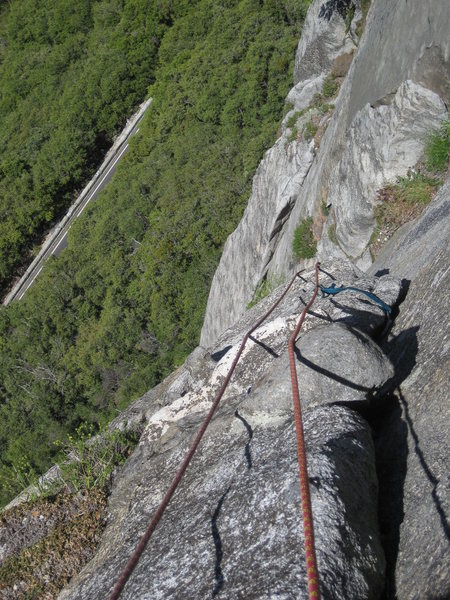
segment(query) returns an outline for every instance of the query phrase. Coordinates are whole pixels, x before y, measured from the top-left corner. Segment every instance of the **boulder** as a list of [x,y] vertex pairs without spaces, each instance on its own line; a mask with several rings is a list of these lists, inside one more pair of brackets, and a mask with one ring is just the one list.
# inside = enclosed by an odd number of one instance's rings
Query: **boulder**
[[341,323],[332,323],[314,328],[301,337],[297,345],[297,371],[299,380],[300,396],[305,407],[311,407],[327,403],[363,404],[376,397],[385,383],[393,377],[394,373],[392,365],[378,346],[366,335]]
[[[261,412],[253,419],[243,397],[229,402],[214,421],[179,489],[122,594],[122,598],[180,599],[185,598],[279,598],[306,597],[306,573],[303,557],[303,540],[295,433],[292,417],[273,418],[269,411],[262,420]],[[377,485],[370,429],[361,417],[344,407],[321,407],[305,416],[305,431],[309,447],[308,458],[318,560],[323,598],[378,599],[384,580],[384,559],[377,530]],[[95,599],[107,596],[168,484],[194,432],[192,421],[181,422],[171,439],[162,444],[150,458],[142,448],[127,465],[127,473],[134,472],[133,485],[129,479],[125,489],[119,484],[111,500],[112,518],[96,557],[60,595],[60,599]],[[127,498],[118,499],[119,490]]]

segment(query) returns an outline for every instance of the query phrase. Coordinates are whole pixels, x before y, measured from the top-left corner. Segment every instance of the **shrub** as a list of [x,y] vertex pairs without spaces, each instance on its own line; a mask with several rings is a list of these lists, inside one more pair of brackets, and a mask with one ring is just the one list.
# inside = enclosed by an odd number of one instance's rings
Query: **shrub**
[[294,126],[288,138],[288,142],[290,143],[296,140],[298,134],[298,130],[297,126]]
[[329,98],[335,95],[337,91],[339,86],[335,79],[332,75],[328,75],[324,81],[322,89],[322,93],[324,98]]
[[0,471],[0,486],[5,494],[10,498],[17,494],[21,491],[28,488],[32,488],[36,490],[35,493],[31,493],[30,497],[36,496],[38,491],[42,491],[40,487],[38,474],[27,456],[20,456],[20,458],[14,463],[9,471],[4,470]]
[[314,257],[316,253],[317,245],[313,235],[312,228],[313,221],[312,217],[305,218],[296,229],[294,233],[293,246],[293,253],[295,257],[300,260]]
[[254,293],[252,300],[248,303],[247,308],[249,309],[257,304],[264,298],[271,294],[272,291],[277,287],[283,284],[285,280],[284,276],[280,276],[273,279],[267,278],[257,287]]
[[134,432],[122,432],[117,430],[92,437],[94,427],[83,424],[76,429],[75,436],[69,434],[66,441],[62,443],[58,441],[54,443],[62,448],[63,454],[67,459],[62,463],[61,470],[65,484],[70,488],[76,491],[81,489],[104,488],[108,485],[111,475],[115,467],[123,463],[131,453],[138,440],[138,434]]
[[321,205],[321,212],[323,216],[328,216],[330,211],[325,201],[326,200],[322,200]]
[[366,17],[371,3],[371,0],[361,0],[361,9],[364,17]]
[[305,140],[310,141],[313,139],[317,131],[318,127],[314,124],[312,120],[310,120],[305,124],[304,131],[304,136]]
[[447,169],[448,165],[450,142],[450,120],[448,119],[441,123],[440,129],[429,136],[426,146],[425,155],[427,168],[432,171],[442,172]]
[[333,222],[328,228],[328,236],[330,240],[333,244],[338,245],[338,241],[337,240],[335,224]]
[[324,103],[322,103],[317,107],[320,112],[320,113],[324,114],[328,112],[329,111],[334,110],[335,106],[334,104]]
[[291,132],[288,138],[288,143],[293,142],[297,137],[298,133],[297,120],[307,112],[308,112],[309,108],[307,108],[300,111],[295,111],[289,118],[286,123],[287,128],[291,129]]
[[355,6],[356,5],[352,4],[351,5],[347,12],[345,20],[346,29],[345,34],[349,33],[351,28],[351,24],[353,20],[355,12]]
[[370,7],[371,1],[372,0],[361,0],[361,4],[362,18],[357,27],[356,32],[356,33],[360,39],[364,30],[367,16]]
[[300,111],[295,111],[289,118],[286,123],[287,127],[291,129],[295,127],[297,120],[309,109],[305,109]]

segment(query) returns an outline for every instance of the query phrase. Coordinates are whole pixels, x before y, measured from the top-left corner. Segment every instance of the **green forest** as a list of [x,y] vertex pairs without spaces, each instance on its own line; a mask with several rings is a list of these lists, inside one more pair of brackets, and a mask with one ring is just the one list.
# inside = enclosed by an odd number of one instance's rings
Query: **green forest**
[[292,83],[294,55],[309,0],[158,0],[14,0],[0,5],[0,275],[6,283],[27,254],[28,258],[46,226],[65,209],[97,166],[112,138],[138,104],[151,95],[153,101],[111,183],[70,230],[69,246],[58,259],[51,259],[22,301],[0,308],[0,504],[21,488],[16,466],[26,464],[31,472],[43,472],[57,457],[56,442],[85,422],[98,428],[163,378],[197,345],[210,285],[225,240],[238,223],[247,202],[255,169],[265,150],[274,143],[284,108],[284,99]]
[[16,0],[3,4],[0,22],[0,291],[4,291],[15,271],[36,251],[43,229],[60,217],[74,199],[74,195],[96,169],[106,149],[111,145],[114,134],[122,127],[131,110],[146,94],[149,84],[153,83],[159,45],[163,36],[175,18],[197,2],[176,1],[110,0]]

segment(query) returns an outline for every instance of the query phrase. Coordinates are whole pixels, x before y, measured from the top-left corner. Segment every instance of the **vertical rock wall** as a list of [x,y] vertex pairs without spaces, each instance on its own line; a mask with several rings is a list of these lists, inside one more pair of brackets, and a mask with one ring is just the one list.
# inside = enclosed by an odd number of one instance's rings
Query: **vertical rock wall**
[[[361,16],[358,6],[350,29],[338,7],[344,4],[315,0],[310,7],[296,56],[295,85],[286,99],[294,106],[283,122],[282,136],[265,157],[255,177],[253,192],[241,223],[228,240],[212,284],[200,344],[208,346],[243,313],[257,286],[264,278],[277,282],[296,267],[291,253],[294,231],[302,219],[313,215],[316,236],[324,232],[324,242],[318,246],[322,257],[349,255],[366,269],[371,259],[363,253],[374,226],[373,211],[377,188],[403,174],[418,161],[426,136],[445,116],[449,100],[449,12],[446,0],[403,0],[393,3],[389,0],[373,0],[369,12],[365,29],[359,44],[354,28]],[[292,131],[286,126],[291,115],[310,106],[315,94],[321,91],[324,78],[353,47],[356,53],[335,103],[335,110],[319,143],[291,140]],[[326,242],[326,230],[333,221],[336,228],[338,247]],[[321,203],[331,204],[332,213],[325,226],[319,215]]]
[[391,242],[373,266],[372,271],[382,270],[401,275],[409,288],[390,336],[384,345],[396,368],[396,390],[386,406],[376,439],[381,485],[380,524],[388,561],[387,580],[388,600],[444,599],[450,597],[450,485],[448,476],[450,415],[448,396],[450,365],[448,322],[448,300],[450,292],[450,179],[421,218],[407,231]]

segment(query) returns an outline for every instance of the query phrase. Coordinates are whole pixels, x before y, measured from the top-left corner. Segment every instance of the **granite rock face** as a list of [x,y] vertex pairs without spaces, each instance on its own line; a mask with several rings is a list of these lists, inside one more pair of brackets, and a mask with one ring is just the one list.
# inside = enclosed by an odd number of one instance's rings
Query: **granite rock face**
[[[355,48],[354,37],[354,25],[361,18],[360,3],[349,0],[332,1],[316,0],[310,5],[297,49],[294,73],[294,86],[314,76],[317,77],[329,72],[335,59],[350,52]],[[351,27],[351,31],[347,30],[346,18],[351,4],[356,8]]]
[[304,406],[311,407],[326,401],[330,403],[363,403],[374,397],[394,374],[391,364],[376,344],[367,336],[341,323],[331,323],[314,329],[305,334],[297,345],[299,365],[297,369],[300,385],[301,398]]
[[404,176],[420,159],[428,133],[438,128],[440,123],[446,116],[446,107],[437,94],[407,79],[398,89],[394,96],[387,99],[380,106],[373,107],[368,104],[356,115],[348,132],[346,144],[342,157],[330,178],[328,201],[333,207],[337,241],[347,255],[355,258],[359,257],[368,244],[375,224],[373,209],[376,202],[376,192],[388,182],[395,181],[396,177]]
[[450,225],[448,217],[450,206],[450,182],[448,181],[420,219],[392,243],[389,253],[379,257],[372,269],[405,274],[409,282],[409,289],[389,338],[383,346],[396,368],[396,389],[378,426],[377,444],[379,461],[379,475],[382,481],[381,528],[389,564],[388,573],[388,599],[409,600],[449,598],[450,594],[450,487],[448,478],[450,414],[448,398],[450,363],[448,324],[448,301],[450,290]]
[[[304,141],[291,143],[287,148],[285,133],[266,154],[254,177],[252,194],[240,224],[227,240],[219,267],[215,273],[203,326],[200,343],[204,346],[212,344],[223,330],[235,322],[250,301],[267,265],[271,258],[277,237],[291,210],[296,197],[314,158],[310,144]],[[235,272],[231,290],[229,273]]]
[[[304,218],[312,215],[320,259],[340,258],[349,255],[364,271],[370,267],[372,260],[366,248],[374,226],[373,208],[377,190],[388,182],[405,175],[420,157],[428,133],[437,127],[446,114],[449,98],[449,12],[445,0],[410,0],[393,3],[388,0],[372,0],[365,29],[359,43],[355,31],[361,16],[358,3],[349,29],[345,18],[348,2],[315,0],[310,6],[297,52],[293,88],[286,99],[294,106],[283,122],[282,135],[263,161],[255,178],[254,189],[242,222],[228,240],[212,284],[201,339],[202,345],[211,345],[221,333],[242,315],[256,288],[265,279],[276,282],[294,272],[297,267],[292,254],[292,242],[296,228]],[[320,138],[306,147],[303,139],[289,142],[292,131],[286,126],[294,114],[314,105],[314,96],[321,91],[325,77],[331,73],[345,73],[354,50],[354,56],[336,99],[334,113],[319,124]],[[334,229],[338,245],[332,243],[327,235],[330,227]],[[304,118],[318,119],[312,108]],[[322,215],[321,205],[328,205],[329,216]],[[297,172],[293,157],[300,165]],[[289,158],[282,156],[285,148]]]
[[[306,597],[306,587],[296,447],[286,343],[302,309],[314,290],[312,270],[298,276],[287,296],[269,318],[252,335],[216,415],[164,517],[124,591],[122,598],[281,598]],[[128,409],[112,426],[127,427],[130,421],[146,423],[138,447],[116,477],[109,503],[109,523],[96,556],[61,594],[60,599],[94,599],[107,596],[169,484],[231,364],[245,332],[270,307],[281,292],[282,287],[248,311],[238,323],[223,334],[209,351],[199,348],[171,378]],[[310,404],[305,402],[304,422],[322,594],[324,598],[378,599],[383,588],[385,563],[378,532],[375,458],[370,426],[356,411],[331,401],[328,394]],[[329,298],[318,298],[313,311],[307,316],[300,340],[316,334],[326,344],[340,344],[340,355],[349,351],[348,334],[370,348],[379,362],[369,383],[382,384],[393,375],[389,363],[365,334],[342,323],[333,324],[329,311],[333,308]],[[342,279],[359,287],[369,280],[374,289],[377,280],[362,274],[349,262],[325,264],[319,278],[323,286]],[[361,325],[382,309],[360,299],[359,321]],[[388,276],[384,284],[395,302],[400,288],[400,281]],[[366,381],[371,364],[361,361],[356,380]],[[335,329],[345,333],[343,340],[331,339]],[[302,363],[298,360],[302,396],[307,391],[303,388]]]
[[[315,157],[315,143],[304,138],[292,139],[292,130],[286,124],[294,114],[307,108],[312,102],[314,95],[321,92],[324,80],[335,58],[355,48],[355,44],[346,32],[344,19],[338,11],[334,11],[328,20],[326,15],[319,17],[323,1],[314,0],[308,12],[297,51],[295,85],[287,97],[287,102],[292,104],[292,108],[283,121],[280,137],[272,148],[267,152],[254,177],[252,192],[247,208],[239,225],[226,242],[220,264],[213,279],[200,341],[201,345],[208,346],[214,343],[220,333],[229,327],[242,315],[256,288],[265,275],[277,245],[279,237],[298,198]],[[302,123],[297,123],[299,130],[310,117],[305,115]],[[272,280],[277,281],[281,278],[277,276]]]

